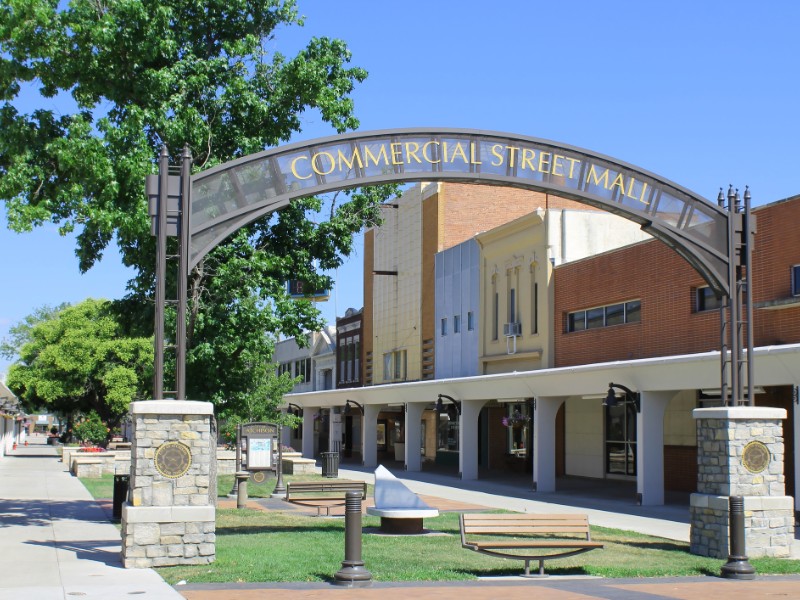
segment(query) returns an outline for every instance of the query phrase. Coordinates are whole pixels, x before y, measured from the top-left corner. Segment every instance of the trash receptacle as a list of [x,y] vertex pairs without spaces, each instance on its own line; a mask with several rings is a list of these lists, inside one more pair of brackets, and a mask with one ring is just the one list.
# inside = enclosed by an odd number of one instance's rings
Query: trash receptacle
[[339,452],[320,452],[322,467],[322,477],[336,478],[338,477],[339,459]]
[[113,504],[112,515],[114,520],[121,520],[122,505],[125,501],[127,497],[129,485],[129,475],[118,475],[114,474],[113,497]]

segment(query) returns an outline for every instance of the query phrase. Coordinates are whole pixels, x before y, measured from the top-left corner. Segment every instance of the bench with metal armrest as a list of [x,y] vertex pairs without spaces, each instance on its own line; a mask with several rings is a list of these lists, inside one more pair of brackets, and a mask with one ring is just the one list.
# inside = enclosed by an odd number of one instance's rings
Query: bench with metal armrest
[[295,481],[287,483],[285,500],[292,503],[316,508],[318,517],[324,509],[326,515],[330,517],[330,508],[338,506],[344,506],[347,492],[352,491],[360,492],[362,496],[362,501],[366,498],[367,490],[366,482],[344,480],[337,480],[333,481]]
[[603,547],[603,544],[591,540],[588,516],[580,514],[461,514],[460,519],[460,528],[462,547],[488,555],[525,561],[524,576],[530,576],[530,560],[539,560],[539,576],[544,576],[544,560],[567,557]]

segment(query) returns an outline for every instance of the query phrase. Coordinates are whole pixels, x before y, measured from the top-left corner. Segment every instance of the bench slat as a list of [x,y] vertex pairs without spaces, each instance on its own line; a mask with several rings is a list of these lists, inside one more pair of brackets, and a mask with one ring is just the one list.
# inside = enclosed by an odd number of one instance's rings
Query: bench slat
[[583,540],[556,540],[550,541],[522,540],[512,541],[501,542],[503,541],[489,541],[485,542],[477,541],[469,541],[469,545],[479,548],[489,548],[496,549],[507,548],[511,549],[516,548],[581,548],[588,547],[599,548],[604,545],[599,542],[594,542]]

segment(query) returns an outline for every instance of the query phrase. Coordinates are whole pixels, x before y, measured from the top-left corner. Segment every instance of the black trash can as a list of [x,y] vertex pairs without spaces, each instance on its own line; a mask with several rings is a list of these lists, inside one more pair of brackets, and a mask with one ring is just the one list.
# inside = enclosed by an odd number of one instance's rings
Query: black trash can
[[122,506],[127,497],[129,485],[129,475],[118,475],[114,474],[113,497],[113,506],[112,515],[114,520],[121,520]]
[[322,477],[338,478],[339,458],[339,452],[323,452],[320,453],[322,468]]

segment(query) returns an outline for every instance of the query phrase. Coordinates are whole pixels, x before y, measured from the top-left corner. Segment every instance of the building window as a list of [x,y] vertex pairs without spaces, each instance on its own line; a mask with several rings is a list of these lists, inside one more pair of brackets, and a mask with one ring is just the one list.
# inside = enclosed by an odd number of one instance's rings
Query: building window
[[468,331],[473,331],[474,329],[474,315],[472,311],[469,311],[467,315],[467,327]]
[[606,473],[614,475],[637,476],[636,452],[637,433],[636,428],[636,407],[634,402],[630,402],[620,398],[615,406],[605,406],[605,451]]
[[641,300],[634,300],[627,302],[603,306],[585,310],[572,312],[567,314],[566,324],[567,332],[573,332],[628,323],[641,322]]
[[441,321],[440,335],[442,336],[446,336],[447,334],[447,318],[442,318]]
[[517,323],[516,298],[516,290],[512,287],[509,291],[508,321],[510,323]]
[[453,322],[453,333],[455,334],[460,333],[460,315],[454,315]]
[[311,381],[311,360],[312,359],[308,358],[295,361],[295,377],[302,376],[302,382],[307,383]]
[[407,372],[407,355],[406,350],[399,350],[390,352],[384,354],[384,381],[402,381],[406,380]]
[[800,296],[800,265],[794,265],[791,269],[791,280],[792,296]]
[[531,303],[531,334],[538,334],[538,283],[533,282],[532,286]]
[[279,376],[285,373],[289,373],[290,377],[291,375],[292,367],[292,363],[290,362],[283,362],[285,363],[280,363],[278,366],[278,374]]
[[721,298],[718,298],[712,289],[708,286],[698,287],[695,291],[696,299],[696,308],[697,312],[712,310],[721,308]]

